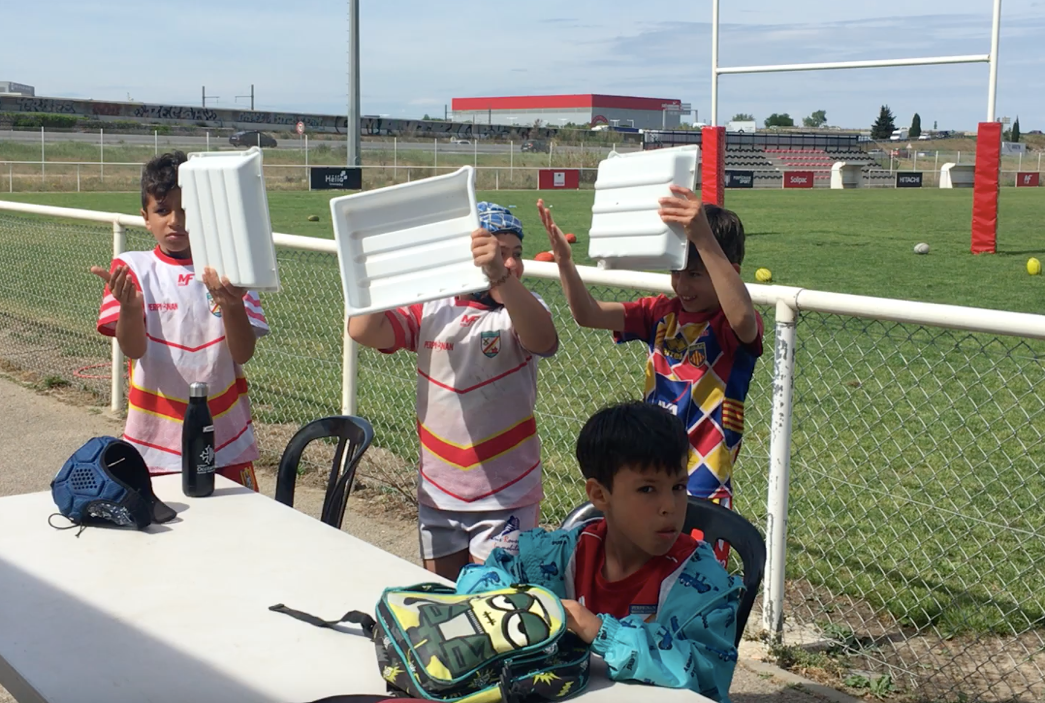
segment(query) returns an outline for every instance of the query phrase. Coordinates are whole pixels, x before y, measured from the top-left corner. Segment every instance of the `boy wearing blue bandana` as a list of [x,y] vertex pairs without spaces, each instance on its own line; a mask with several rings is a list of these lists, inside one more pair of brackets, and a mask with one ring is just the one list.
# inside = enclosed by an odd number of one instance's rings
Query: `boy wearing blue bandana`
[[521,283],[523,229],[520,221],[505,208],[491,203],[478,203],[481,228],[472,233],[472,258],[490,280],[490,289],[481,293],[402,307],[391,311],[352,318],[347,328],[354,341],[388,354],[404,349],[417,354],[417,425],[421,448],[418,492],[421,553],[426,569],[455,580],[461,568],[471,561],[482,563],[495,546],[515,552],[520,532],[536,528],[543,495],[539,438],[534,416],[538,359],[553,356],[559,342],[548,306]]

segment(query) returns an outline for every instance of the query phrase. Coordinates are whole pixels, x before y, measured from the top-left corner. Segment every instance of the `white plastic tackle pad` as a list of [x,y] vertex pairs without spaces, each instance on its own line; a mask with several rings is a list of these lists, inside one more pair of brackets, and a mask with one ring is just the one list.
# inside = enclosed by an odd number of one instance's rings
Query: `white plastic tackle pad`
[[471,251],[471,233],[480,227],[474,184],[474,169],[469,165],[453,173],[332,199],[330,204],[347,312],[351,316],[392,309],[396,307],[482,291],[489,287],[489,280],[473,262]]
[[279,291],[280,284],[262,167],[262,154],[259,148],[253,147],[244,152],[212,152],[190,153],[187,161],[179,167],[178,174],[194,266],[200,277],[207,266],[214,268],[219,277],[227,276],[232,285],[257,291]]
[[692,189],[695,183],[700,151],[696,145],[615,155],[602,161],[598,168],[589,243],[589,256],[594,259],[612,259],[615,267],[637,270],[680,270],[685,268],[688,249],[687,237],[679,224],[665,224],[658,214],[660,198],[672,196],[670,185],[676,185]]

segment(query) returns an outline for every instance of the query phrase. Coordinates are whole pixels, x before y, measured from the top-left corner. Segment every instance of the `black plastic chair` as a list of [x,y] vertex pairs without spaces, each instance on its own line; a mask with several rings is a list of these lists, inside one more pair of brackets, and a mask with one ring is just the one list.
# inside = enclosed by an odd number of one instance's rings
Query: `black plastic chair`
[[[301,428],[290,441],[284,451],[278,469],[275,499],[282,504],[293,507],[298,468],[304,451],[309,444],[318,439],[338,438],[320,520],[340,530],[358,464],[374,438],[374,430],[370,423],[362,418],[351,416],[333,416],[314,421]],[[342,460],[347,450],[347,455],[342,468]]]
[[[767,553],[763,536],[753,524],[740,515],[726,508],[706,500],[690,497],[683,531],[702,530],[706,542],[713,544],[720,539],[726,541],[740,557],[743,564],[742,578],[745,589],[738,606],[735,646],[739,646],[748,619],[763,578]],[[562,529],[571,529],[595,519],[601,519],[602,515],[591,503],[585,503],[571,512],[563,522]]]

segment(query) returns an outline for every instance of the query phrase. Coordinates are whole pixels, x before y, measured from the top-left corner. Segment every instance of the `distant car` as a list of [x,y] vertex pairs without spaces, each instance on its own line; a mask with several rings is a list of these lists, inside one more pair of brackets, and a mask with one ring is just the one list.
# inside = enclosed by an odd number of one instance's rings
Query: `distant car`
[[549,152],[550,148],[548,142],[541,140],[528,140],[522,143],[521,150],[522,152],[545,153]]
[[918,140],[922,140],[925,141],[933,139],[930,135],[926,134],[923,134],[919,135]]
[[229,140],[231,145],[238,147],[246,147],[259,146],[263,148],[273,148],[277,146],[277,142],[273,137],[255,130],[250,130],[246,131],[238,131],[231,135]]
[[450,144],[461,145],[469,145],[470,141],[466,139],[460,138],[454,138],[450,140]]

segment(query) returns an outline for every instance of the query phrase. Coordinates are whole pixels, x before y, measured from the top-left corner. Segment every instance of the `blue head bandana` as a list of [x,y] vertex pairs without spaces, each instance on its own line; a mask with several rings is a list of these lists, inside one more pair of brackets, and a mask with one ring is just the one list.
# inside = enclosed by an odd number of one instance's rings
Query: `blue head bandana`
[[517,235],[521,241],[523,237],[523,229],[521,221],[506,208],[496,204],[484,201],[477,204],[478,211],[481,227],[492,233],[507,232]]

